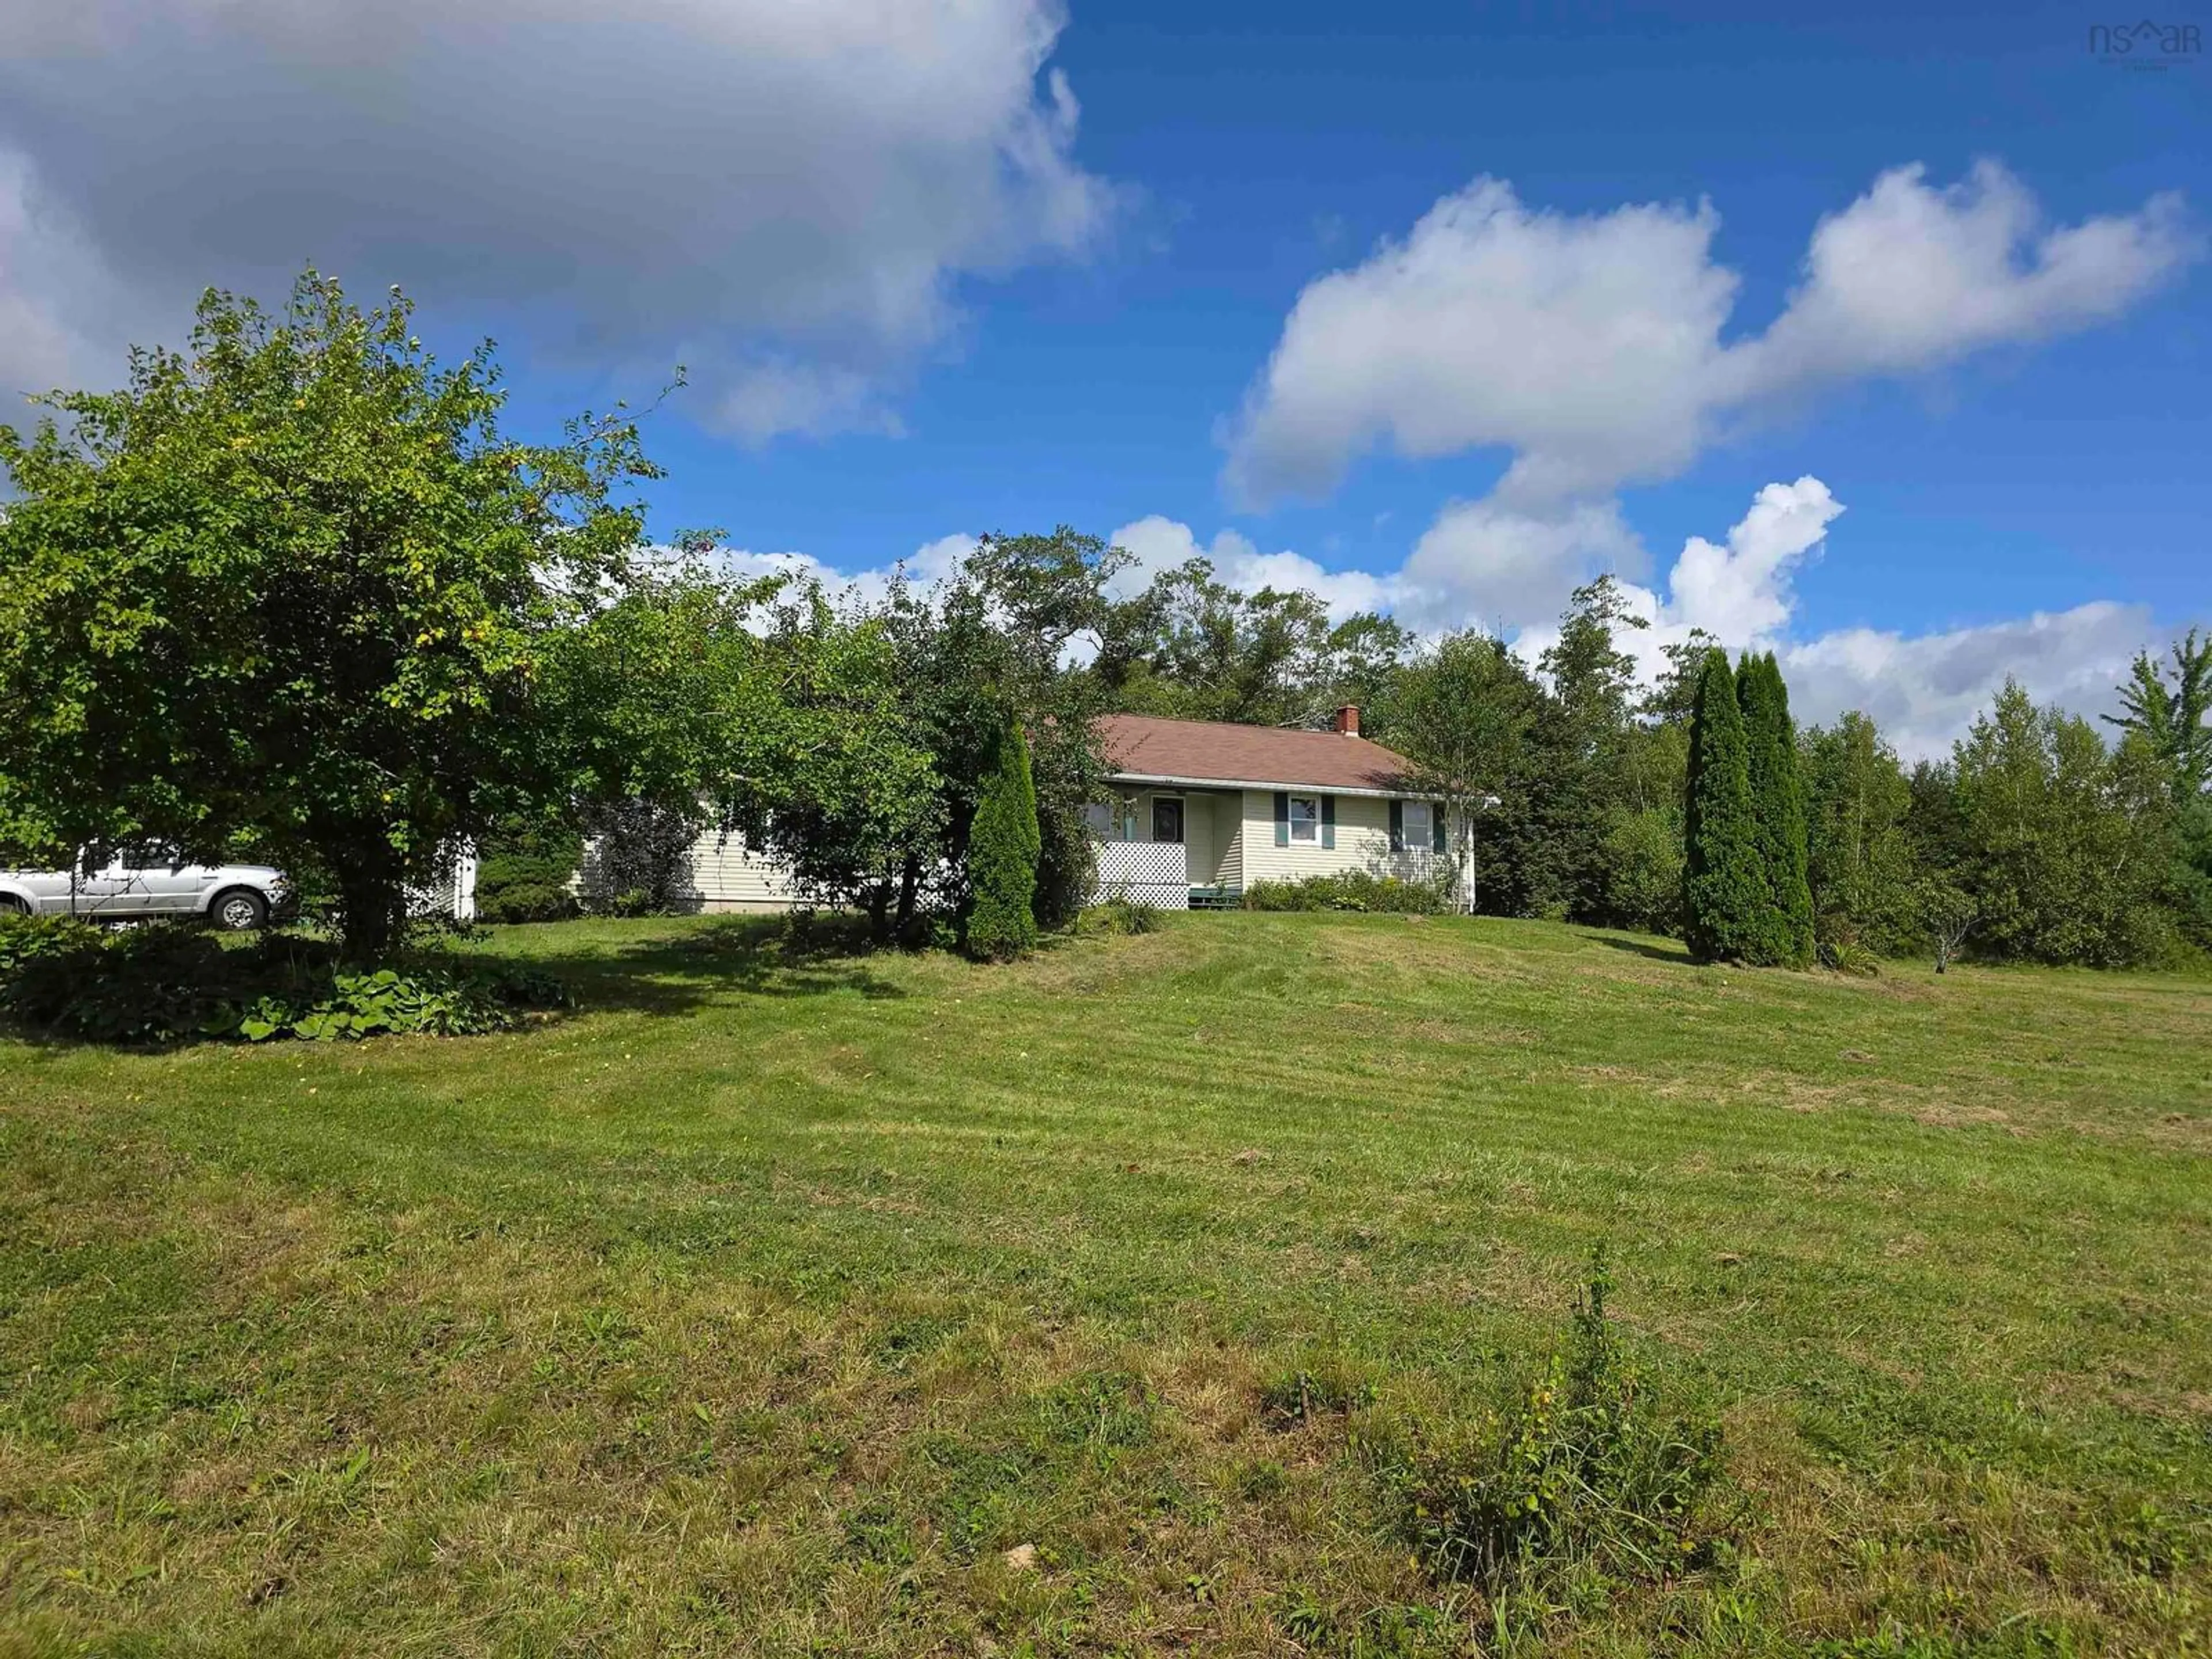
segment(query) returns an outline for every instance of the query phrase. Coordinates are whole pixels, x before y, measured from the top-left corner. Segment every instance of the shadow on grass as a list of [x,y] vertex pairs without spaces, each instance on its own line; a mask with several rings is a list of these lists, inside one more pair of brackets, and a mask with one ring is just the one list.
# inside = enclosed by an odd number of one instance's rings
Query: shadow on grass
[[552,975],[573,990],[580,1012],[618,1008],[664,1015],[690,1012],[731,993],[781,998],[855,992],[870,1000],[896,1000],[908,994],[868,965],[880,953],[859,927],[846,927],[841,919],[798,931],[776,916],[732,916],[684,933],[595,947],[526,949],[514,957]]
[[1695,965],[1685,947],[1676,943],[1665,943],[1586,932],[1581,936],[1585,939],[1616,950],[1640,956],[1650,959],[1685,966]]
[[[465,975],[497,965],[539,970],[558,981],[573,997],[574,1013],[617,1009],[671,1016],[699,1010],[732,993],[778,998],[855,993],[867,999],[898,999],[908,994],[867,965],[877,952],[860,923],[848,927],[842,917],[796,931],[781,917],[729,917],[680,934],[597,943],[530,927],[505,929],[507,948],[484,955],[439,940],[395,953],[389,964],[403,974],[420,969]],[[177,974],[162,982],[146,978],[134,994],[152,1000],[148,1008],[123,1005],[121,1013],[162,1016],[165,1027],[95,1035],[0,1015],[0,1036],[45,1048],[94,1048],[131,1052],[156,1052],[236,1038],[205,1025],[208,1016],[241,1006],[290,982],[295,991],[316,971],[327,976],[337,966],[332,942],[308,933],[287,931],[240,944],[198,933],[196,939],[226,952],[257,951],[278,964],[276,971],[230,984],[200,983],[201,999],[188,1008],[173,1008]]]

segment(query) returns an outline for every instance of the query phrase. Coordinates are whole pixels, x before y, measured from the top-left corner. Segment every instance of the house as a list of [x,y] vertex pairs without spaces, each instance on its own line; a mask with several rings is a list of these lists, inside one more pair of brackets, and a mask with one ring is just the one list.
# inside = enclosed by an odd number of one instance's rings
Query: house
[[1115,798],[1091,809],[1091,829],[1099,840],[1099,891],[1121,891],[1170,908],[1234,907],[1245,886],[1260,880],[1286,880],[1358,871],[1407,879],[1432,879],[1446,859],[1444,814],[1410,782],[1413,767],[1401,756],[1360,736],[1358,708],[1345,707],[1325,731],[1292,730],[1127,714],[1107,715],[1099,723]]
[[[1121,714],[1103,717],[1098,728],[1110,766],[1111,798],[1088,809],[1091,830],[1098,841],[1098,894],[1123,892],[1167,908],[1234,907],[1249,882],[1358,871],[1420,880],[1437,875],[1445,857],[1443,814],[1409,785],[1410,763],[1359,735],[1358,708],[1339,709],[1330,730],[1318,732]],[[686,908],[713,911],[780,911],[800,902],[784,866],[749,849],[739,836],[708,829],[692,848]],[[594,884],[588,855],[582,884]]]

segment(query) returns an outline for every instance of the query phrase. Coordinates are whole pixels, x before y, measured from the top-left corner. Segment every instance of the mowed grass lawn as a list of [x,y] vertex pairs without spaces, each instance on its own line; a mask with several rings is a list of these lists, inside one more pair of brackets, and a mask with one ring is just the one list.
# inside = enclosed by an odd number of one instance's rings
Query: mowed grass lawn
[[[2212,986],[2184,978],[1894,967],[1877,981],[1692,967],[1670,943],[1534,922],[1239,915],[1183,918],[1152,935],[1065,943],[1018,967],[788,949],[769,922],[712,918],[505,929],[482,948],[545,960],[580,988],[579,1014],[507,1036],[137,1054],[0,1042],[0,1653],[216,1654],[1465,1652],[2205,1653],[2212,1613]],[[1542,1361],[1592,1245],[1613,1257],[1618,1315],[1663,1388],[1719,1412],[1743,1505],[1717,1562],[1672,1583],[1587,1586],[1529,1624],[1421,1571],[1367,1446],[1473,1412]],[[1304,1416],[1270,1407],[1269,1388],[1300,1370],[1353,1384]]]

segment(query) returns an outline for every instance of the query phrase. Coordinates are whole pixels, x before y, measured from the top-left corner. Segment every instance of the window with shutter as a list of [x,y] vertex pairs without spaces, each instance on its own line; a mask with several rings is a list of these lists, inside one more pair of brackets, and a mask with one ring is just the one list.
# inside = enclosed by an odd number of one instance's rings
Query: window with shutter
[[1429,847],[1431,838],[1431,805],[1426,801],[1407,801],[1396,804],[1401,807],[1401,836],[1394,843],[1399,850],[1420,850]]

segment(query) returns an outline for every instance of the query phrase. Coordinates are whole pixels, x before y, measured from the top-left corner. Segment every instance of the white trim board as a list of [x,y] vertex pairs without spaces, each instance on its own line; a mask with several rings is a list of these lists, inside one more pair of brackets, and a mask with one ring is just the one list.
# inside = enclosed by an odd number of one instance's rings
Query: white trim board
[[1164,786],[1224,791],[1281,792],[1317,795],[1352,796],[1387,799],[1431,799],[1417,788],[1378,789],[1313,783],[1200,778],[1161,775],[1111,774],[1105,779],[1109,783],[1156,787]]

